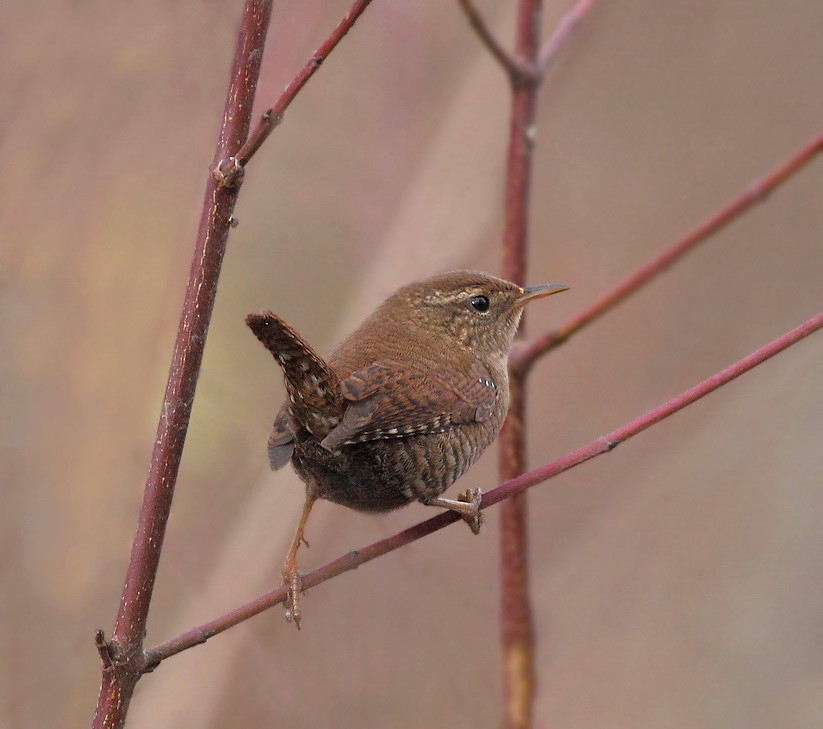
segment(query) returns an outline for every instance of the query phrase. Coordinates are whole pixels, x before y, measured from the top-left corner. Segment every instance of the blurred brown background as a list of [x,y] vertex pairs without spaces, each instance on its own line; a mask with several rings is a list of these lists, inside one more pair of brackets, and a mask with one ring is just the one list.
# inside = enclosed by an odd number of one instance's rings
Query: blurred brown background
[[[45,6],[16,0],[0,12],[2,265],[0,283],[2,436],[0,536],[0,728],[85,726],[91,715],[100,678],[92,631],[112,626],[142,491],[207,173],[222,107],[241,2],[58,2]],[[242,323],[246,312],[272,307],[324,352],[399,283],[454,266],[498,270],[507,97],[503,75],[479,46],[453,2],[377,1],[310,84],[248,170],[227,255],[149,624],[149,646],[274,587],[303,496],[295,475],[267,471],[264,440],[283,391],[280,373]],[[805,728],[823,726],[822,336],[818,334],[623,447],[531,491],[534,594],[539,637],[539,727]],[[602,2],[551,73],[542,93],[529,280],[567,282],[573,290],[529,311],[533,334],[557,324],[820,131],[823,114],[823,3],[680,2]],[[300,635],[274,610],[167,662],[139,685],[128,727],[495,727],[500,716],[496,509],[483,536],[453,527],[310,592]],[[530,461],[537,466],[629,420],[808,318],[822,307],[823,161],[818,161],[767,202],[539,365],[531,379]],[[261,109],[272,100],[347,9],[348,0],[276,3],[259,95]],[[422,505],[374,518],[322,503],[312,517],[305,569],[431,515]],[[514,0],[484,0],[481,5],[502,38],[512,38]],[[496,454],[490,452],[460,485],[494,485]],[[547,1],[547,30],[571,3]]]

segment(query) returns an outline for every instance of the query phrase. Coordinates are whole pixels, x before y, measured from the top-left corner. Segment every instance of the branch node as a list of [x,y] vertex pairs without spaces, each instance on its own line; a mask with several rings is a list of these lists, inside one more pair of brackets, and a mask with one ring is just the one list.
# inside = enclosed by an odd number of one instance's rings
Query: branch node
[[213,178],[220,188],[232,188],[239,187],[244,174],[244,169],[237,157],[232,156],[222,159],[211,173]]
[[513,87],[518,89],[527,88],[533,88],[539,85],[542,78],[536,65],[531,63],[525,59],[516,57],[512,59],[512,66],[508,69],[510,81]]
[[552,349],[566,341],[573,332],[566,327],[558,329],[528,342],[521,343],[517,348],[512,350],[509,360],[509,369],[511,373],[527,374],[538,359]]
[[762,179],[757,179],[751,183],[746,193],[746,197],[750,199],[752,203],[757,203],[764,202],[770,195],[773,189],[773,188]]

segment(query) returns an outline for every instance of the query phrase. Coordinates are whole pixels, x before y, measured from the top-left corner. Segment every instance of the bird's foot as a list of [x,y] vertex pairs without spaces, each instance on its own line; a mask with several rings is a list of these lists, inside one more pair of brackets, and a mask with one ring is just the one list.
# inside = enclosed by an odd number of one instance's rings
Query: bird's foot
[[284,604],[286,609],[285,615],[287,622],[294,622],[297,628],[300,629],[301,617],[300,596],[303,591],[302,579],[297,566],[297,553],[302,542],[308,547],[308,542],[305,538],[304,533],[306,523],[316,497],[311,489],[307,488],[307,496],[302,515],[292,543],[285,562],[283,573],[284,584],[288,585],[288,594]]
[[459,495],[457,500],[448,499],[443,497],[437,497],[428,499],[423,502],[429,505],[447,509],[457,512],[468,524],[474,534],[478,534],[486,517],[480,509],[482,498],[482,493],[480,489],[470,489]]
[[479,489],[468,489],[463,493],[458,496],[458,501],[465,503],[470,504],[472,513],[463,513],[462,517],[466,522],[473,533],[476,535],[480,533],[482,526],[485,521],[485,514],[481,511],[480,507],[482,499],[482,491]]
[[303,592],[302,578],[295,564],[292,569],[287,568],[283,573],[284,584],[288,585],[288,594],[284,604],[286,609],[285,616],[287,622],[294,622],[299,631],[302,614],[300,606],[300,596]]

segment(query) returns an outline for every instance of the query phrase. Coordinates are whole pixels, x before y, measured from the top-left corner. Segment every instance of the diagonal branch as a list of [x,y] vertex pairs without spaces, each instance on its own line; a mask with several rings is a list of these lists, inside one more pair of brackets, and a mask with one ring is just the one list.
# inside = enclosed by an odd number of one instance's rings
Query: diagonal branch
[[237,161],[241,168],[245,166],[272,132],[281,122],[286,111],[297,94],[314,74],[370,4],[372,0],[356,0],[345,17],[341,20],[334,30],[316,51],[301,70],[288,85],[274,105],[263,114],[256,127],[237,154]]
[[536,66],[538,75],[542,77],[571,36],[577,27],[594,5],[595,0],[580,0],[577,4],[562,17],[551,36],[547,39],[541,48],[538,57]]
[[[484,495],[481,505],[485,508],[522,493],[527,489],[565,472],[586,461],[611,451],[617,446],[718,389],[823,327],[823,313],[819,313],[799,326],[658,407],[653,409],[615,430],[541,467],[510,480]],[[314,587],[374,559],[426,536],[460,520],[456,512],[446,511],[392,536],[346,554],[304,575],[302,584],[307,588]],[[216,619],[198,626],[154,647],[146,652],[147,670],[152,670],[164,660],[185,650],[205,642],[210,638],[284,601],[287,595],[287,588],[282,586]]]
[[467,19],[483,44],[495,59],[507,73],[511,82],[516,83],[526,78],[535,76],[534,70],[527,64],[523,58],[517,58],[506,50],[494,35],[472,0],[459,0],[459,4]]
[[516,371],[527,371],[538,358],[562,344],[573,335],[633,294],[698,245],[717,233],[757,204],[765,201],[770,194],[823,151],[823,132],[766,175],[750,184],[747,189],[700,223],[693,229],[632,273],[616,286],[601,296],[554,331],[537,338],[513,352],[510,358],[510,368]]
[[[232,215],[239,191],[239,186],[224,187],[212,176],[207,183],[194,253],[148,475],[112,640],[106,645],[101,631],[97,632],[96,645],[103,663],[101,686],[93,725],[95,729],[122,727],[135,686],[145,669],[142,649],[152,595],[188,425]],[[271,12],[271,0],[247,0],[242,18],[222,123],[215,151],[215,163],[237,152],[248,134],[253,104]]]
[[265,140],[294,98],[372,0],[357,0],[350,11],[262,119],[253,135],[248,137],[253,106],[273,0],[246,0],[236,47],[232,73],[212,169],[207,185],[194,253],[144,495],[112,640],[107,643],[101,630],[96,633],[95,644],[103,665],[94,729],[116,729],[124,725],[129,703],[138,680],[149,669],[143,644],[152,594],[184,445],[218,281],[242,177],[243,166]]

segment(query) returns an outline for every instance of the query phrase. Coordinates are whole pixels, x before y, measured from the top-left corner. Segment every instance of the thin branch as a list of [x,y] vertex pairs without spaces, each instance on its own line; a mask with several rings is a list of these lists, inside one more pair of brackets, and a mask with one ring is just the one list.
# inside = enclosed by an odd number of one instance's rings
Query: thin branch
[[695,247],[721,230],[757,204],[762,202],[775,190],[823,151],[823,132],[766,175],[750,184],[746,190],[703,221],[677,241],[637,269],[611,290],[601,296],[554,331],[540,337],[513,352],[510,358],[510,367],[514,370],[528,370],[537,359],[566,341],[574,334],[613,308],[640,289]]
[[[541,75],[540,31],[542,0],[519,0],[513,61],[523,70],[518,76],[512,75],[511,121],[506,168],[502,276],[520,285],[525,284],[530,195],[536,127],[537,99]],[[527,506],[524,495],[506,503],[501,513],[500,558],[501,582],[501,633],[503,652],[504,729],[527,729],[531,727],[536,684],[533,620],[529,594]],[[526,470],[525,409],[526,405],[525,382],[528,369],[511,369],[510,385],[511,395],[509,410],[499,437],[500,463],[499,471],[501,479],[512,479]],[[574,27],[593,5],[593,0],[579,3],[564,17],[542,50],[546,66],[569,37]]]
[[271,133],[281,122],[286,111],[295,97],[352,27],[373,0],[356,0],[347,14],[307,62],[303,68],[288,85],[274,105],[263,114],[256,127],[236,156],[239,167],[245,167]]
[[[586,461],[612,451],[615,447],[718,389],[823,327],[823,312],[658,407],[651,410],[607,434],[541,467],[512,479],[485,494],[482,503],[484,509],[517,495]],[[365,563],[424,537],[460,520],[460,516],[449,510],[434,516],[392,536],[346,554],[304,575],[303,584],[308,590]],[[183,633],[146,651],[148,667],[154,668],[164,660],[185,650],[205,642],[210,638],[284,601],[288,588],[281,586],[226,614]]]
[[184,444],[222,262],[245,164],[268,136],[294,98],[371,1],[359,0],[261,121],[252,137],[248,138],[252,110],[271,13],[272,0],[247,0],[241,22],[230,84],[210,178],[207,183],[197,239],[155,443],[121,601],[111,641],[107,643],[101,630],[96,633],[95,644],[103,665],[102,679],[93,729],[122,728],[136,683],[149,668],[143,646],[148,613]]
[[[102,632],[97,633],[96,645],[103,662],[102,680],[93,727],[122,727],[135,686],[145,668],[142,648],[153,589],[183,449],[233,210],[239,191],[238,186],[224,187],[212,176],[207,182],[198,234],[149,470],[145,484],[144,495],[112,639],[104,652]],[[247,0],[243,13],[223,118],[215,153],[215,163],[236,153],[248,134],[253,104],[271,12],[271,0]]]
[[542,46],[539,53],[536,65],[538,75],[542,77],[546,72],[577,27],[594,5],[595,0],[580,0],[575,6],[562,17],[552,34]]
[[472,0],[459,0],[459,4],[467,19],[485,47],[506,72],[510,80],[514,85],[525,79],[535,77],[534,69],[523,57],[516,57],[508,52],[492,33],[490,28]]
[[[507,502],[502,509],[500,523],[500,626],[502,649],[504,729],[530,729],[536,688],[534,621],[531,607],[528,562],[527,503],[525,494]],[[509,138],[506,164],[502,270],[503,278],[524,286],[526,275],[529,211],[535,137],[539,79],[532,73],[531,83],[512,84]],[[510,406],[498,439],[500,480],[509,480],[523,473],[527,466],[525,431],[526,382],[524,373],[512,372],[510,379]],[[535,69],[539,49],[542,0],[519,0],[514,55],[525,66]]]

